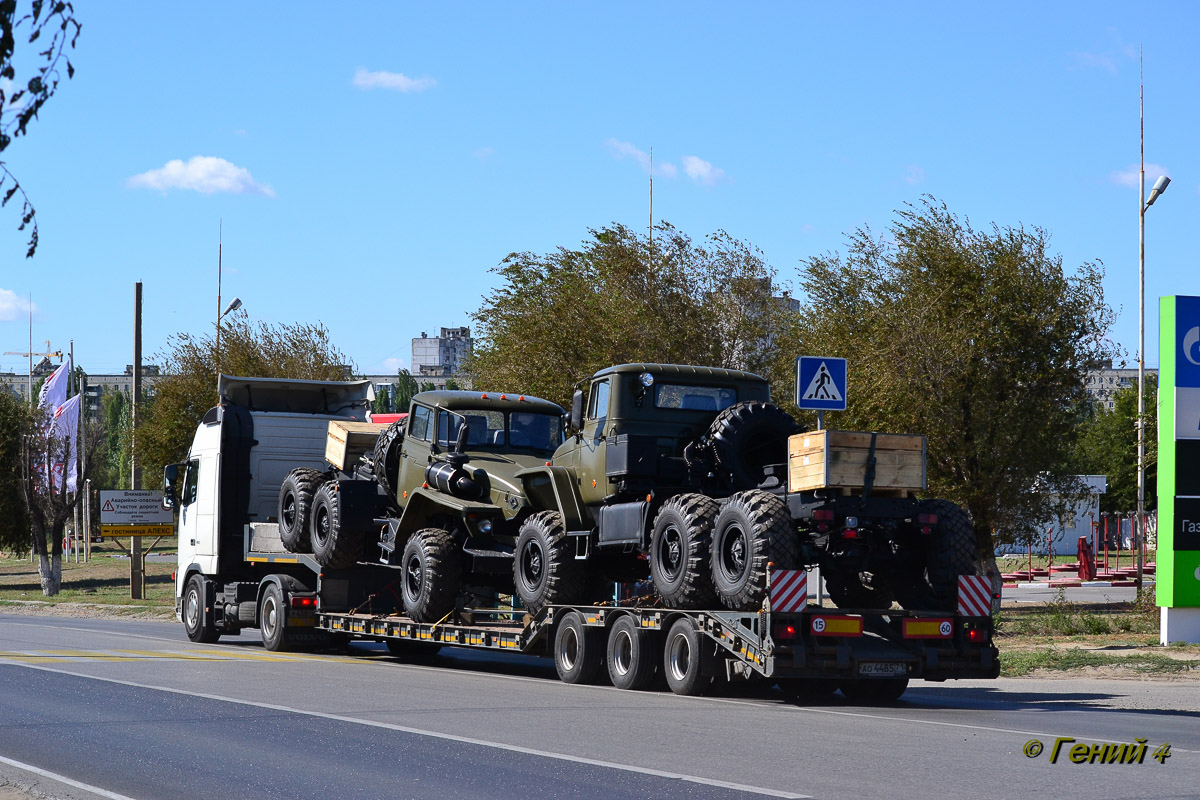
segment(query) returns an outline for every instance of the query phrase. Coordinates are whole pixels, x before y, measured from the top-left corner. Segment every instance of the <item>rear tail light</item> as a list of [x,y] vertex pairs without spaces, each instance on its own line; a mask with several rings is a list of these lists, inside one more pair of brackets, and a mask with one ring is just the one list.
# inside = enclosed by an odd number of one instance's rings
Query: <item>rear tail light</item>
[[292,608],[305,609],[315,608],[317,598],[309,596],[292,596],[290,599],[290,605]]
[[796,636],[796,629],[794,625],[790,624],[782,624],[773,626],[774,638],[781,641],[795,640]]
[[927,535],[932,532],[932,527],[938,523],[938,517],[936,514],[926,513],[918,514],[918,521],[921,533]]
[[830,522],[834,520],[834,511],[831,509],[818,509],[813,511],[813,519],[817,521]]
[[972,627],[966,631],[968,643],[985,643],[987,640],[987,636],[984,630]]
[[843,538],[848,539],[855,539],[855,540],[859,538],[859,533],[857,529],[848,528],[842,531]]

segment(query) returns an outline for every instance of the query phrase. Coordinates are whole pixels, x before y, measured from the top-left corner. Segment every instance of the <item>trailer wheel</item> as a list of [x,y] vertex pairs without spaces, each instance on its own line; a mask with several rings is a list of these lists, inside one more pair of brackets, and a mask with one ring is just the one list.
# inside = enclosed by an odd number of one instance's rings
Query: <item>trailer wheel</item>
[[285,549],[293,553],[308,552],[310,543],[309,532],[309,519],[314,500],[314,496],[324,476],[317,470],[309,468],[299,468],[291,471],[285,478],[281,485],[277,509],[277,516],[280,539]]
[[292,649],[293,641],[286,627],[287,609],[284,593],[276,583],[270,583],[264,591],[259,603],[259,626],[264,648],[270,651],[286,651]]
[[183,621],[188,638],[193,642],[210,644],[219,641],[220,634],[211,623],[205,610],[205,597],[204,580],[200,574],[194,574],[188,581],[185,587],[182,609]]
[[796,538],[786,506],[780,498],[767,492],[754,490],[733,495],[719,513],[714,528],[711,557],[713,584],[722,603],[731,610],[753,610],[761,606],[766,593],[766,575],[768,562],[773,562],[776,569],[795,569],[799,563]]
[[657,654],[652,633],[638,627],[628,614],[620,617],[609,630],[606,652],[609,677],[614,686],[621,689],[642,690],[648,688],[654,680],[656,669]]
[[868,678],[866,679],[849,679],[841,683],[840,687],[843,695],[852,702],[873,704],[897,702],[907,689],[909,682],[909,678]]
[[536,614],[549,604],[569,604],[579,602],[583,597],[586,587],[586,577],[582,561],[574,559],[573,543],[568,540],[560,513],[551,511],[543,511],[532,515],[522,524],[516,544],[513,564],[515,589],[522,602],[531,613]]
[[952,611],[957,609],[958,576],[975,574],[975,542],[974,531],[969,517],[965,511],[950,501],[942,500],[932,500],[919,503],[918,510],[922,513],[938,514],[938,523],[931,533],[925,537],[924,551],[912,554],[917,563],[907,576],[900,576],[896,582],[896,595],[901,605],[907,609]]
[[672,625],[667,634],[663,656],[665,679],[671,691],[677,694],[693,696],[702,694],[710,688],[714,681],[710,643],[700,633],[691,619],[682,616]]
[[417,623],[431,623],[440,621],[454,610],[461,583],[461,561],[457,544],[449,532],[441,529],[428,528],[417,531],[410,536],[405,546],[401,562],[403,566],[402,597],[405,612]]
[[653,583],[666,606],[688,609],[712,607],[716,601],[716,592],[713,586],[710,565],[710,549],[714,522],[719,512],[719,505],[711,498],[698,494],[681,494],[668,499],[656,516],[651,536],[650,566]]
[[772,464],[786,464],[788,459],[788,438],[802,429],[796,421],[782,409],[774,404],[757,401],[748,401],[735,404],[721,411],[713,421],[706,437],[717,464],[717,472],[734,489],[750,489],[761,485],[765,478],[765,466]]
[[353,565],[359,558],[362,548],[362,531],[348,530],[341,524],[338,507],[336,481],[328,481],[321,486],[314,497],[310,521],[310,537],[313,554],[316,560],[323,566],[334,569],[344,568]]
[[604,632],[602,628],[585,626],[581,615],[575,611],[570,611],[563,616],[556,629],[554,643],[554,657],[556,670],[560,679],[566,684],[594,684],[604,663]]
[[384,641],[390,654],[395,657],[407,660],[417,660],[437,654],[443,646],[439,643],[419,643],[401,639],[386,639]]

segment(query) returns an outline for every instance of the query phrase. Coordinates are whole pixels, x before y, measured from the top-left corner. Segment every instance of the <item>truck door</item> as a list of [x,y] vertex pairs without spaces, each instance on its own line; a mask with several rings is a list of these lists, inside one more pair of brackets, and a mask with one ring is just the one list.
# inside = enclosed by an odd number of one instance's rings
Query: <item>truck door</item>
[[211,453],[191,458],[186,465],[179,502],[178,544],[181,564],[198,563],[206,574],[211,574],[216,572],[216,510],[215,473],[216,459]]
[[611,388],[609,378],[604,378],[593,383],[590,390],[580,444],[578,472],[581,480],[580,490],[582,499],[588,504],[600,502],[609,494],[608,483],[605,471],[605,447],[608,423]]
[[408,417],[408,430],[402,445],[398,479],[398,502],[402,507],[405,503],[404,493],[422,485],[430,459],[430,448],[434,430],[432,408],[416,404]]

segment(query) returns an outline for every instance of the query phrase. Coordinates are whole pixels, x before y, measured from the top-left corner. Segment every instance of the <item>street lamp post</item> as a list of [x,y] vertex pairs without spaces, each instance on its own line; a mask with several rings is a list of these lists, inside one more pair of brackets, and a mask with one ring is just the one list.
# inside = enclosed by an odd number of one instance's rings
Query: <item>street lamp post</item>
[[242,306],[242,302],[239,298],[235,297],[224,310],[218,316],[216,326],[216,350],[215,357],[218,381],[220,374],[220,351],[219,347],[220,335],[220,328],[221,320],[226,316]]

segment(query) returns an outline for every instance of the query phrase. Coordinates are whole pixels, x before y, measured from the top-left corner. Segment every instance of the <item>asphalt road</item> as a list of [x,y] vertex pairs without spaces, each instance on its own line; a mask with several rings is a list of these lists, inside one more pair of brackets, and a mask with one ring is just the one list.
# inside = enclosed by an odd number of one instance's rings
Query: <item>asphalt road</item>
[[[192,645],[174,624],[0,615],[0,770],[33,767],[120,798],[233,797],[461,797],[704,798],[786,796],[889,798],[1046,796],[1052,798],[1195,797],[1200,780],[1200,682],[1007,680],[913,685],[902,702],[884,708],[857,707],[838,697],[813,705],[792,705],[764,684],[728,687],[717,697],[697,698],[560,684],[547,660],[461,651],[416,664],[401,663],[377,645],[356,646],[350,655],[273,654],[263,650],[255,635],[226,639],[216,645]],[[1173,746],[1167,762],[1112,765],[1069,763],[1066,746],[1055,765],[1048,762],[1057,736],[1098,744],[1146,739],[1150,750],[1166,741]],[[1033,738],[1044,744],[1042,755],[1028,759],[1022,749]],[[85,789],[66,787],[62,796],[88,796]]]

